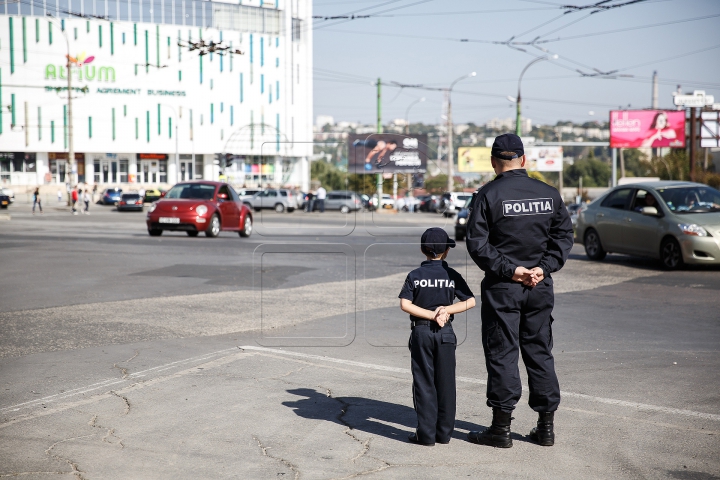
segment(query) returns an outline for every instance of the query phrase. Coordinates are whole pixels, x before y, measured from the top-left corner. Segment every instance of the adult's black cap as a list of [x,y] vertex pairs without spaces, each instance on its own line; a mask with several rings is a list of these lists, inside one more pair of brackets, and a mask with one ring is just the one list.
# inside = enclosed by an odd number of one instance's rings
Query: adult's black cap
[[453,248],[456,246],[456,242],[450,238],[444,229],[437,227],[426,229],[421,238],[421,248],[424,253],[428,255],[437,256],[442,254],[449,248]]
[[[493,157],[505,160],[511,160],[515,158],[518,158],[524,155],[524,147],[522,141],[519,136],[509,133],[496,137],[492,146],[491,153]],[[514,155],[503,154],[502,152],[513,152]]]

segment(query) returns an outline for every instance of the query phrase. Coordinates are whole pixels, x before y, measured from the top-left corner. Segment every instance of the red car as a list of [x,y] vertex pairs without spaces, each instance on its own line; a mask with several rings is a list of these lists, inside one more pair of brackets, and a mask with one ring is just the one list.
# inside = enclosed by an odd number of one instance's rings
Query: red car
[[154,236],[160,236],[164,230],[177,231],[184,231],[191,237],[197,236],[203,230],[208,237],[217,237],[221,230],[237,231],[241,237],[248,237],[252,234],[253,224],[252,215],[249,208],[241,202],[236,192],[226,183],[206,181],[195,181],[176,184],[159,200],[152,204],[148,210],[146,221],[149,235]]

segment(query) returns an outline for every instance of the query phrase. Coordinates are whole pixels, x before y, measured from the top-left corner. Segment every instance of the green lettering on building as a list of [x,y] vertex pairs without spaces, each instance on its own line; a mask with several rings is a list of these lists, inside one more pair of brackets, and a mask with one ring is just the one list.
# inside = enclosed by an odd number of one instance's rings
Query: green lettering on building
[[[84,79],[90,81],[95,80],[103,82],[116,82],[116,73],[114,67],[100,67],[84,65]],[[67,80],[67,67],[62,65],[57,65],[47,64],[45,68],[45,80]],[[70,72],[79,80],[83,81],[83,67],[73,68]]]
[[45,73],[45,79],[55,79],[57,78],[56,74],[56,70],[54,65],[50,64],[46,66]]
[[[115,82],[115,71],[113,67],[101,67],[99,70],[98,76],[98,80],[103,82],[103,74],[105,77],[105,81],[110,81]],[[111,81],[110,79],[110,73],[112,77]]]

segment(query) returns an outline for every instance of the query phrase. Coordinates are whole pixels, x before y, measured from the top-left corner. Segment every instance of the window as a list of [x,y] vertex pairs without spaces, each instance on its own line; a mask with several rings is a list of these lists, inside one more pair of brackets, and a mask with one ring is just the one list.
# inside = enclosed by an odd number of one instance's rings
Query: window
[[620,189],[613,192],[609,194],[607,198],[603,201],[601,205],[602,207],[618,209],[625,210],[628,208],[628,204],[631,197],[632,189]]
[[286,197],[288,196],[287,191],[283,190],[281,190],[280,193],[282,197]]
[[229,191],[228,186],[224,185],[220,187],[218,191],[218,196],[222,194],[226,195],[227,197],[227,199],[231,199],[232,197]]
[[636,192],[631,210],[638,212],[641,212],[643,207],[654,207],[660,212],[662,211],[657,200],[655,196],[648,192],[644,190],[638,190]]
[[293,18],[292,21],[292,41],[301,41],[302,20],[298,18]]
[[128,179],[128,160],[126,159],[120,159],[119,162],[119,182],[122,183],[127,183]]
[[273,190],[271,191],[267,191],[267,196],[270,197],[277,197],[277,192]]
[[174,199],[191,199],[212,200],[215,189],[214,185],[194,184],[178,184],[171,188],[166,194],[165,198]]
[[720,191],[710,187],[704,186],[693,186],[691,187],[676,187],[659,189],[658,192],[666,204],[670,211],[680,213],[701,213],[716,212],[720,211]]

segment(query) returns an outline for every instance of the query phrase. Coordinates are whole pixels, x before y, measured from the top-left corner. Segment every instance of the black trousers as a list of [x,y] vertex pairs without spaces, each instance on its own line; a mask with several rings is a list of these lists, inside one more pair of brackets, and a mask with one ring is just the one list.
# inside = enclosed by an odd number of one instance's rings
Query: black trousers
[[488,375],[487,396],[487,406],[511,413],[520,399],[522,389],[518,366],[518,358],[520,352],[527,371],[530,392],[529,407],[538,412],[552,412],[557,410],[560,400],[560,389],[554,366],[552,329],[554,298],[552,278],[546,278],[534,288],[526,287],[520,283],[496,280],[486,277],[482,284],[481,308],[482,324],[482,339]]
[[454,428],[456,405],[456,390],[455,373],[456,365],[455,352],[457,340],[450,322],[440,329],[436,323],[426,326],[422,325],[412,328],[409,344],[411,355],[411,367],[413,378],[413,400],[418,422],[416,433],[420,443],[449,442]]

